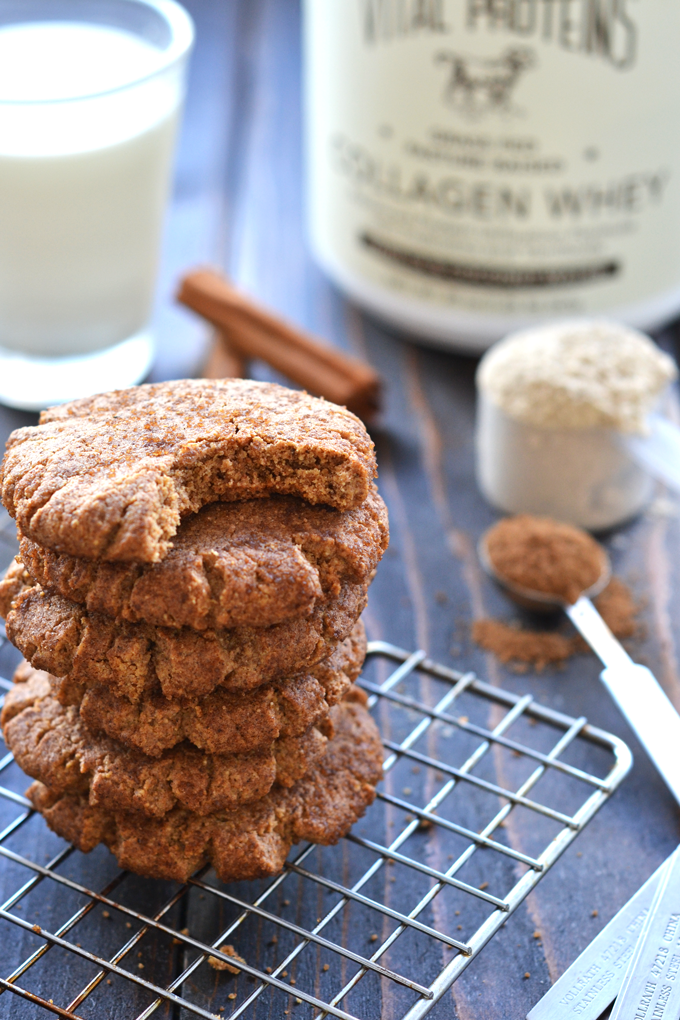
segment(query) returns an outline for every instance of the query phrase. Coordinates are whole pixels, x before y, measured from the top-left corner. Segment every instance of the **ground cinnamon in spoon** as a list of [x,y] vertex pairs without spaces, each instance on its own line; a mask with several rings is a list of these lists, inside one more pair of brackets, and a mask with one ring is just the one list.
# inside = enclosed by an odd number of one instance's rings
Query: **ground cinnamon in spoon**
[[486,549],[494,571],[509,582],[524,588],[555,596],[571,604],[598,580],[606,566],[606,557],[598,543],[582,529],[547,518],[525,514],[503,519],[487,532]]

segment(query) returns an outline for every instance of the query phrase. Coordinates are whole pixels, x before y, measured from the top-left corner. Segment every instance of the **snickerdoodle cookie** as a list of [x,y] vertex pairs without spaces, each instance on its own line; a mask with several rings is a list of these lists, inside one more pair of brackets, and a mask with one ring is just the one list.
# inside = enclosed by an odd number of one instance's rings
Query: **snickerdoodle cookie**
[[291,789],[275,786],[263,800],[230,811],[201,816],[177,806],[160,819],[143,818],[138,812],[110,811],[90,804],[87,793],[59,793],[36,781],[27,794],[54,831],[86,853],[102,842],[114,853],[120,866],[145,876],[183,881],[204,864],[211,863],[222,881],[259,878],[279,872],[292,845],[302,840],[328,845],[339,841],[375,798],[375,787],[382,774],[382,748],[376,726],[361,702],[343,702],[330,710],[335,734],[322,758]]
[[[146,693],[137,703],[116,695],[106,686],[87,687],[64,678],[49,677],[52,690],[63,704],[77,706],[82,720],[92,733],[104,732],[121,743],[155,757],[184,740],[212,754],[246,753],[261,747],[280,737],[297,737],[326,717],[331,706],[342,700],[361,670],[366,651],[364,624],[359,621],[348,638],[339,644],[329,657],[311,668],[311,672],[262,686],[247,694],[230,693],[221,688],[199,700],[169,700],[158,690]],[[25,662],[15,673],[15,682],[25,681],[36,671]]]
[[366,499],[376,468],[373,445],[361,421],[348,410],[323,400],[273,384],[239,379],[183,380],[135,387],[72,402],[42,413],[40,425],[16,430],[10,437],[0,471],[1,499],[25,537],[60,552],[79,557],[129,562],[155,562],[166,555],[183,517],[219,500],[235,501],[281,494],[295,495],[312,504],[326,504],[344,512],[358,506]]
[[332,728],[326,719],[320,723],[321,730],[312,726],[302,736],[279,738],[267,746],[246,754],[207,754],[188,744],[181,744],[155,758],[130,750],[108,736],[90,734],[75,707],[63,707],[56,698],[44,673],[35,672],[26,682],[16,684],[6,697],[1,720],[5,741],[23,772],[47,785],[56,793],[88,794],[88,804],[112,811],[138,811],[147,816],[162,817],[178,805],[202,816],[260,799],[267,795],[274,784],[290,787],[323,755]]
[[[244,626],[268,626],[311,613],[320,600],[337,597],[344,583],[368,583],[388,543],[387,510],[373,486],[360,507],[342,512],[326,506],[312,506],[297,498],[284,496],[230,503],[215,503],[184,519],[164,560],[151,564],[121,563],[84,559],[57,552],[21,537],[21,559],[28,573],[41,584],[95,612],[122,619],[170,627],[189,627],[200,630]],[[0,612],[6,602],[0,584]]]
[[175,699],[201,698],[221,685],[229,691],[247,691],[274,680],[298,675],[329,656],[335,647],[349,635],[367,602],[367,584],[343,584],[338,597],[317,604],[310,615],[265,628],[240,627],[199,632],[187,627],[179,629],[116,620],[101,613],[89,613],[83,606],[23,579],[6,617],[7,636],[34,667],[87,686],[106,685],[114,694],[137,702],[145,692],[161,688],[164,697]]

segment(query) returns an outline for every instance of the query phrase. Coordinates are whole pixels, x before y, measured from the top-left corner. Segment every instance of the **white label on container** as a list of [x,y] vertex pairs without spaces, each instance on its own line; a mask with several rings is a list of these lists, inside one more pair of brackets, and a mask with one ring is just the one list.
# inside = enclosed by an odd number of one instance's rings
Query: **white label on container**
[[651,299],[680,286],[680,5],[666,0],[307,0],[305,12],[310,213],[314,242],[322,258],[404,296],[474,312],[517,316],[590,314]]

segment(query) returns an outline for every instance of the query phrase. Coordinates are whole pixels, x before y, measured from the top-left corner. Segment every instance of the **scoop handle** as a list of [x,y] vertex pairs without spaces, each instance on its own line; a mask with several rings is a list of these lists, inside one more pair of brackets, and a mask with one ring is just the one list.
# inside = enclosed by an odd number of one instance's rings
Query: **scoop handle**
[[680,716],[648,668],[635,663],[611,632],[589,599],[582,597],[574,605],[566,607],[567,614],[586,641],[593,649],[606,667],[601,674],[602,681],[676,800],[680,805]]
[[645,436],[633,435],[622,437],[625,446],[633,458],[652,475],[666,484],[674,490],[680,493],[680,429],[672,422],[658,414],[648,416],[649,434]]

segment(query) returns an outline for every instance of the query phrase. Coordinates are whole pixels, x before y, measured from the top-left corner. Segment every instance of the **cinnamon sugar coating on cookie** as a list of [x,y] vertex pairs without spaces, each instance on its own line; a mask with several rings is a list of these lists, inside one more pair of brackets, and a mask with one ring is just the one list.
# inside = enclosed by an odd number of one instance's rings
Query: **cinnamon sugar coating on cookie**
[[32,784],[27,794],[52,830],[86,853],[102,842],[114,853],[120,866],[144,876],[185,881],[201,866],[210,862],[223,882],[258,878],[279,873],[292,845],[304,839],[327,846],[340,840],[375,798],[375,786],[382,776],[382,747],[377,729],[357,693],[357,702],[344,702],[331,710],[334,733],[322,758],[290,789],[274,787],[264,799],[234,810],[202,816],[177,807],[160,819],[142,819],[138,812],[110,812],[89,804],[87,793],[59,793],[39,782]]
[[154,625],[200,629],[268,626],[311,613],[319,600],[338,596],[343,583],[368,583],[388,543],[387,509],[373,487],[359,508],[342,512],[323,506],[311,506],[292,496],[210,505],[183,521],[167,556],[156,564],[128,564],[88,560],[57,553],[26,538],[21,539],[21,558],[27,570],[40,584],[86,606],[88,610],[135,622],[143,621]]
[[336,645],[348,636],[366,604],[367,585],[344,585],[338,598],[319,604],[309,616],[264,628],[242,627],[200,632],[185,628],[180,630],[118,621],[99,613],[88,613],[83,606],[34,585],[25,588],[13,600],[5,622],[8,637],[34,667],[87,686],[106,684],[115,695],[137,701],[146,692],[160,687],[164,696],[172,699],[204,697],[220,685],[231,691],[248,691],[274,680],[305,672],[332,652]]
[[218,500],[234,501],[280,494],[296,495],[312,504],[326,504],[342,511],[359,506],[366,498],[376,469],[373,445],[361,421],[345,409],[323,400],[273,384],[239,379],[186,380],[135,387],[77,401],[43,412],[40,425],[16,430],[10,437],[0,471],[2,502],[16,520],[23,535],[44,546],[77,557],[128,562],[155,562],[165,556],[182,517]]
[[[184,740],[211,754],[247,753],[268,744],[280,737],[297,737],[327,716],[331,706],[342,700],[361,670],[366,650],[365,632],[360,620],[349,637],[339,644],[329,657],[311,668],[310,673],[264,685],[247,694],[230,693],[221,688],[198,700],[169,700],[158,690],[145,694],[137,703],[116,695],[105,685],[86,687],[71,680],[54,678],[47,674],[53,692],[63,705],[77,705],[82,720],[92,733],[105,733],[123,744],[155,757]],[[25,662],[15,673],[15,682],[23,682],[36,672]]]
[[28,775],[43,782],[57,793],[87,793],[89,805],[99,805],[107,810],[138,811],[147,816],[161,817],[179,805],[201,816],[260,799],[276,784],[288,787],[300,779],[324,752],[331,730],[327,723],[321,723],[323,731],[311,726],[302,736],[281,738],[258,750],[245,754],[209,755],[189,745],[181,745],[155,759],[130,750],[108,737],[92,735],[83,723],[76,708],[62,706],[54,695],[46,674],[35,672],[23,683],[16,684],[6,697],[1,719],[5,740],[17,763]]

